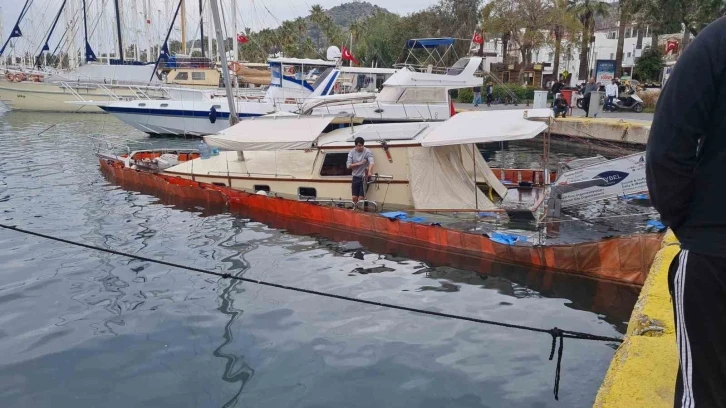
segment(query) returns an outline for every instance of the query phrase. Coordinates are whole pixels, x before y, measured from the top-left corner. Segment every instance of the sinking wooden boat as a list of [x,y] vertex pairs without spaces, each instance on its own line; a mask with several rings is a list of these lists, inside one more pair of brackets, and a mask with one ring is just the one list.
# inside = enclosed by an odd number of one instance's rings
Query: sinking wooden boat
[[[159,195],[191,198],[205,205],[224,206],[233,211],[253,209],[296,220],[303,220],[343,230],[356,229],[374,237],[475,256],[485,259],[551,269],[641,285],[660,243],[660,234],[635,234],[585,242],[570,243],[540,234],[539,239],[526,239],[519,242],[502,240],[497,231],[483,231],[476,220],[484,215],[501,214],[502,222],[527,212],[534,223],[545,222],[546,188],[535,181],[553,178],[548,171],[498,170],[519,182],[533,180],[518,187],[505,185],[474,147],[476,143],[533,138],[547,129],[551,112],[547,110],[470,112],[457,115],[445,122],[423,122],[350,126],[331,125],[331,117],[275,118],[244,121],[217,134],[204,137],[207,144],[227,150],[208,158],[197,158],[193,152],[178,152],[176,164],[157,166],[143,165],[170,153],[159,151],[138,151],[120,155],[100,154],[101,170],[111,179],[128,188],[136,188]],[[365,200],[355,204],[350,200],[350,174],[344,163],[355,138],[363,136],[376,162]],[[407,215],[427,217],[425,222],[412,221]]]

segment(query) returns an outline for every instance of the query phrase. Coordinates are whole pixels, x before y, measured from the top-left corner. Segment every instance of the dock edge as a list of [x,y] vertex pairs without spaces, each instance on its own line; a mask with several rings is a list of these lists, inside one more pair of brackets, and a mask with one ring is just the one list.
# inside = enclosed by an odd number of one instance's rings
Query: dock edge
[[670,231],[665,235],[661,248],[656,255],[630,318],[624,341],[616,351],[594,403],[594,408],[637,407],[664,407],[673,406],[675,386],[678,364],[678,358],[673,308],[668,286],[669,265],[681,249],[674,234]]

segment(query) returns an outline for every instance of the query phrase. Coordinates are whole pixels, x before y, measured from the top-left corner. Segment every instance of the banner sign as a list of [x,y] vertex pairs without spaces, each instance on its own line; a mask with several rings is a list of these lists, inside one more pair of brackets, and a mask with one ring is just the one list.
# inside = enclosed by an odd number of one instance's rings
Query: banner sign
[[564,208],[620,196],[645,192],[647,191],[645,168],[645,152],[643,152],[566,172],[557,179],[555,185],[565,185],[586,180],[601,179],[605,181],[605,185],[590,187],[562,194],[561,206]]
[[596,60],[595,76],[596,82],[597,82],[604,86],[611,82],[611,81],[615,76],[615,72],[616,60]]

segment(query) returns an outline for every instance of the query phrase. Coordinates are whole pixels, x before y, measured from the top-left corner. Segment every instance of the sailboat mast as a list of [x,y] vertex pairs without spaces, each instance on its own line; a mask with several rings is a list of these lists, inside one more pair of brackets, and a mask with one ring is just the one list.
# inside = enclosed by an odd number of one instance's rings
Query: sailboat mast
[[95,54],[92,49],[88,40],[87,15],[87,7],[86,0],[82,0],[83,13],[84,33],[84,40],[85,62],[87,63],[91,61],[96,61],[97,59]]
[[215,30],[218,52],[220,58],[226,93],[229,106],[230,115],[229,120],[231,126],[236,124],[239,120],[237,115],[234,97],[231,86],[229,71],[226,55],[225,45],[222,33],[218,4],[217,0],[210,0],[213,20],[214,20]]
[[201,40],[200,44],[201,56],[203,58],[205,58],[205,54],[204,33],[204,19],[203,17],[204,13],[203,4],[203,0],[199,0],[199,6],[200,28],[200,32]]
[[182,54],[187,55],[186,38],[186,22],[185,1],[181,0],[181,14],[180,18],[181,34],[181,50]]
[[232,61],[238,61],[238,57],[237,24],[237,13],[236,0],[231,0],[231,5],[233,33],[232,38],[233,48]]
[[116,19],[116,24],[118,40],[118,55],[120,63],[122,66],[124,61],[123,52],[123,43],[121,29],[121,23],[122,25],[119,3],[120,0],[114,0]]
[[[1,6],[0,9],[0,43],[2,43],[4,38],[3,35],[4,30],[3,25],[3,11]],[[7,65],[6,58],[7,57],[2,57],[0,54],[0,56],[2,59],[0,66],[2,66],[5,70]]]

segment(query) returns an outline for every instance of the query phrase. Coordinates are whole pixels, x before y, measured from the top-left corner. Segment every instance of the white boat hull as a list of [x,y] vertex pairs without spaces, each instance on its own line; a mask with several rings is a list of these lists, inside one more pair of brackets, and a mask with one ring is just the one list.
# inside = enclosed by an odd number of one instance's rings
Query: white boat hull
[[[217,102],[201,101],[141,101],[119,102],[99,106],[105,111],[112,114],[125,123],[143,132],[154,135],[199,136],[214,134],[229,127],[229,112],[224,99]],[[337,114],[342,115],[351,114],[370,123],[379,123],[415,120],[446,120],[449,116],[449,106],[445,104],[410,104],[412,105],[367,103],[361,104],[336,106],[313,110],[315,114]],[[299,108],[298,104],[275,104],[267,102],[237,102],[237,111],[240,119],[256,117],[277,112],[296,112]],[[214,122],[210,119],[210,111],[213,104],[217,109],[217,116]]]
[[[0,99],[9,109],[19,111],[64,112],[104,113],[97,105],[74,105],[65,102],[80,100],[71,91],[61,85],[44,83],[28,82],[9,82],[2,80],[0,84]],[[103,102],[111,102],[115,99],[102,89],[96,88],[78,87],[73,90],[85,99]],[[137,96],[131,89],[120,87],[112,90],[117,95],[123,97],[136,98]]]

